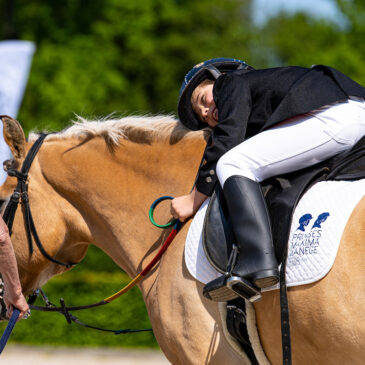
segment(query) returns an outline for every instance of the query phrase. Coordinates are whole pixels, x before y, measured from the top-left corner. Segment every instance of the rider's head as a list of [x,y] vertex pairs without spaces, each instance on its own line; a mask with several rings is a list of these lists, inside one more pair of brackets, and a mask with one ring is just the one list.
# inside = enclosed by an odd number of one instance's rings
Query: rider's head
[[195,66],[187,73],[181,86],[178,104],[178,112],[181,122],[187,127],[192,130],[198,130],[206,127],[206,123],[212,127],[217,121],[218,116],[212,96],[212,92],[214,81],[223,73],[240,69],[254,69],[244,62],[236,59],[226,58],[214,58],[201,63]]

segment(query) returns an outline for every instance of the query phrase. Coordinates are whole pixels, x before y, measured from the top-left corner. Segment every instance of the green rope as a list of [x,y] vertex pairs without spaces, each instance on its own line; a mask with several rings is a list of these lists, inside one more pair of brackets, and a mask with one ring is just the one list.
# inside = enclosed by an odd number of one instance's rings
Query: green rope
[[169,196],[162,196],[154,201],[151,206],[149,212],[149,218],[152,224],[157,227],[160,228],[167,228],[172,226],[176,223],[177,219],[174,219],[170,222],[166,224],[161,225],[155,222],[153,215],[155,209],[157,205],[161,202],[165,200],[170,200],[174,199],[173,197]]

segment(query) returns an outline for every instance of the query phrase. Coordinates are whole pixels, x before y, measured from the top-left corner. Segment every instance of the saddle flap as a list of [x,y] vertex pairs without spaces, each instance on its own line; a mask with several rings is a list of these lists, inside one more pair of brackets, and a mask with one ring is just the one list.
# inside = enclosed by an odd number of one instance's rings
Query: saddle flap
[[211,197],[204,220],[202,240],[204,251],[211,265],[220,273],[225,273],[227,267],[228,261],[234,240],[234,235],[232,229],[232,225],[230,221],[229,216],[222,189],[218,183]]

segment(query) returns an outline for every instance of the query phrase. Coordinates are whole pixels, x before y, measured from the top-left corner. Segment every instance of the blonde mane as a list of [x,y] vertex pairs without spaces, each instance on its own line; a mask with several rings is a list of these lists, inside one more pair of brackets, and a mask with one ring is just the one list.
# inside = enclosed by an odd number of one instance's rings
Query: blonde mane
[[[158,115],[154,116],[130,116],[122,118],[110,118],[90,120],[78,116],[71,126],[57,133],[50,134],[46,140],[51,140],[71,138],[86,140],[98,137],[103,137],[109,147],[114,147],[118,145],[122,139],[126,139],[136,143],[150,144],[154,142],[167,141],[171,144],[177,143],[183,138],[206,138],[209,133],[207,129],[197,132],[193,132],[188,129],[179,121],[171,115]],[[37,134],[31,133],[28,140],[32,141],[37,138]]]

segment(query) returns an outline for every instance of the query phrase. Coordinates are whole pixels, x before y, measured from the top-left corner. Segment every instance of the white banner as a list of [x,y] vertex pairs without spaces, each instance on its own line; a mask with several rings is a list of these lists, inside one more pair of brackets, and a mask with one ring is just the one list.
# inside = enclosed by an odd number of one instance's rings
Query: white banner
[[[32,42],[26,41],[19,41],[0,41],[0,115],[4,114],[16,118],[19,110],[27,82],[29,72],[33,55],[35,50],[35,46]],[[5,142],[3,134],[3,126],[0,122],[0,185],[3,184],[7,177],[2,165],[4,161],[12,158],[12,154],[9,147]]]
[[16,118],[20,107],[27,81],[33,55],[35,50],[35,46],[32,42],[26,41],[2,41],[0,44],[0,115],[5,114],[10,116]]

